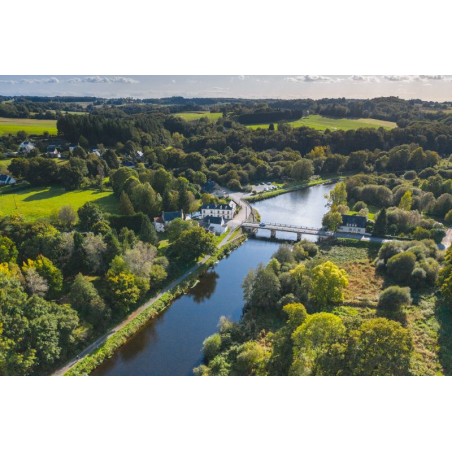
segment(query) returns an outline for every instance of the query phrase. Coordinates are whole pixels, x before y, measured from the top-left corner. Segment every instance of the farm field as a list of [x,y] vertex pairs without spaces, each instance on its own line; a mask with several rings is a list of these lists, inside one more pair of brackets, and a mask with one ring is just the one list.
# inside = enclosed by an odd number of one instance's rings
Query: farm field
[[0,136],[4,134],[15,134],[19,131],[24,131],[31,135],[41,135],[46,131],[52,134],[57,135],[56,120],[42,120],[32,119],[10,118],[0,118]]
[[215,122],[218,118],[222,117],[222,113],[214,113],[203,111],[196,111],[192,112],[189,112],[177,113],[173,115],[179,117],[187,121],[191,121],[199,119],[203,117],[207,117],[210,121]]
[[42,218],[48,218],[53,214],[58,212],[61,207],[65,205],[72,205],[76,210],[89,201],[96,203],[107,213],[118,213],[119,204],[113,193],[109,191],[103,192],[91,189],[83,190],[66,191],[63,187],[57,186],[50,187],[31,187],[24,190],[18,190],[14,192],[4,193],[0,192],[0,215],[20,214],[27,220],[36,220]]
[[[360,128],[377,128],[382,127],[388,130],[397,127],[396,123],[392,122],[368,118],[350,119],[343,118],[341,119],[326,117],[319,115],[310,115],[310,116],[294,121],[288,123],[293,127],[310,127],[319,130],[324,130],[328,129],[333,130],[352,130]],[[268,128],[268,124],[257,124],[255,125],[248,125],[247,127],[254,129],[263,128]]]

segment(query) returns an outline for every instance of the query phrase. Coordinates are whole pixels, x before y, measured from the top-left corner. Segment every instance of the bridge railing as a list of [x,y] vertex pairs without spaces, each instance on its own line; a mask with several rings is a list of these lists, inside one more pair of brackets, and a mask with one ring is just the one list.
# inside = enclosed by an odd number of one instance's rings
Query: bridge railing
[[[287,224],[277,223],[265,222],[265,225],[268,226],[284,227],[287,228],[299,229],[314,230],[319,231],[322,229],[320,228],[311,227],[305,226],[299,226]],[[242,225],[245,224],[253,225],[253,226],[262,228],[266,226],[261,226],[257,223],[243,222]]]

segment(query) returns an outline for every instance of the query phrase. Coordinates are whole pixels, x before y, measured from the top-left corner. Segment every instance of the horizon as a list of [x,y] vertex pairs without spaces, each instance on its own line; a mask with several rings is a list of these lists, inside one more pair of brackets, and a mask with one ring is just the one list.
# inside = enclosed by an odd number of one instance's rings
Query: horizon
[[0,77],[0,95],[13,97],[20,96],[86,96],[111,99],[129,97],[136,99],[177,97],[192,98],[222,98],[255,100],[268,99],[304,99],[341,98],[361,100],[379,97],[398,97],[405,100],[417,99],[435,102],[452,102],[452,76],[444,75],[288,75],[269,76],[263,75],[216,75],[212,76],[178,75],[44,75],[11,75]]

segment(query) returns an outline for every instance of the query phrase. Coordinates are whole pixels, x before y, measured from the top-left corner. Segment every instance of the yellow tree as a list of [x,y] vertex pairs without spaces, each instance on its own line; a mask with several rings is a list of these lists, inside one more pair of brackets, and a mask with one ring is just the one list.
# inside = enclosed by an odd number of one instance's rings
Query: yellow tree
[[328,201],[327,205],[331,206],[335,206],[346,205],[347,203],[347,195],[346,186],[344,182],[340,182],[332,189],[328,195],[325,195],[325,197]]
[[331,262],[328,261],[315,267],[312,271],[312,280],[311,297],[318,303],[324,304],[329,303],[339,303],[343,301],[344,297],[344,290],[348,285],[348,280],[347,273]]
[[412,195],[411,191],[406,191],[404,195],[403,195],[399,204],[398,208],[402,210],[409,211],[411,210],[412,202]]

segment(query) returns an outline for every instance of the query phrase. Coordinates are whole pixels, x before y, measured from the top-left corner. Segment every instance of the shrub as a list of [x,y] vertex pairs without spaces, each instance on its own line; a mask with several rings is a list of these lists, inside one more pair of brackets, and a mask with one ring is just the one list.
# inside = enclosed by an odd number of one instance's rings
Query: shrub
[[390,286],[381,293],[379,299],[378,304],[379,308],[391,310],[395,311],[400,309],[402,306],[411,304],[412,301],[409,287]]
[[221,336],[217,333],[216,333],[211,336],[205,339],[203,343],[203,352],[205,361],[208,362],[215,357],[218,353],[220,349],[221,345]]
[[362,209],[368,208],[366,203],[362,201],[359,201],[355,203],[353,207],[353,211],[358,211],[358,212]]
[[416,262],[416,257],[414,253],[410,252],[402,252],[390,258],[387,263],[387,271],[388,275],[392,277],[396,282],[402,282],[407,281],[411,274],[414,269]]

